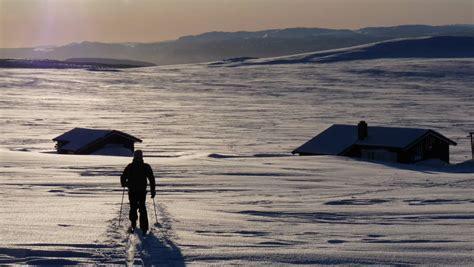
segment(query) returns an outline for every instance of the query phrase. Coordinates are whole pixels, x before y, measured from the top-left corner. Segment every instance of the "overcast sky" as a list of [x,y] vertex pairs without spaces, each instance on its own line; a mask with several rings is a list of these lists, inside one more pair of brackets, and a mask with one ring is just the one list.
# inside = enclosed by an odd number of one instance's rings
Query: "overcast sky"
[[428,24],[432,25],[455,24],[474,24],[474,0],[0,0],[0,47],[28,47],[42,45],[57,45],[83,41],[118,42],[150,42],[174,39],[184,35],[189,35],[212,31],[237,31],[242,30],[251,31],[276,28],[301,27],[344,28],[354,29],[369,26],[384,26],[406,24]]

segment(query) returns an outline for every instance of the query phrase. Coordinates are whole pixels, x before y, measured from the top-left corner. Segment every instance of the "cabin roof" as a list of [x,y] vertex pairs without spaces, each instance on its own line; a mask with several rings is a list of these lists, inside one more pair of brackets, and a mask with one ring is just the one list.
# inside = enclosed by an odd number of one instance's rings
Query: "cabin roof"
[[404,149],[408,148],[427,134],[432,134],[443,140],[451,145],[456,145],[456,143],[433,130],[427,129],[390,127],[368,126],[368,136],[362,140],[358,140],[358,127],[355,125],[349,125],[335,124],[330,127],[292,152],[293,153],[333,155],[340,155],[354,145],[369,146],[386,147]]
[[67,143],[60,148],[64,150],[76,151],[81,149],[91,144],[101,140],[110,136],[116,134],[120,135],[135,142],[142,142],[142,140],[137,138],[133,136],[120,131],[114,130],[93,129],[83,128],[75,128],[53,139],[53,141],[63,142]]

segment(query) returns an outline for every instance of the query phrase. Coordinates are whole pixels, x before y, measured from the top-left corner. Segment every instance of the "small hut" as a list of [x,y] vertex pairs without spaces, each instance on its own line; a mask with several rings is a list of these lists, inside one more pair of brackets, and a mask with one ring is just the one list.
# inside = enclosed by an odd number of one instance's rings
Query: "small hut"
[[387,161],[405,163],[413,163],[424,160],[431,159],[439,159],[449,164],[449,145],[456,145],[455,142],[435,131],[430,129],[387,127],[373,126],[369,127],[366,122],[362,121],[357,125],[347,125],[337,124],[333,125],[315,137],[293,151],[292,154],[307,155],[333,155],[344,156],[374,160]]
[[134,150],[134,142],[142,142],[142,140],[133,136],[117,130],[108,130],[79,128],[75,128],[53,139],[56,143],[56,149],[58,153],[65,154],[80,154],[84,155],[88,154],[105,155],[129,156],[133,154]]

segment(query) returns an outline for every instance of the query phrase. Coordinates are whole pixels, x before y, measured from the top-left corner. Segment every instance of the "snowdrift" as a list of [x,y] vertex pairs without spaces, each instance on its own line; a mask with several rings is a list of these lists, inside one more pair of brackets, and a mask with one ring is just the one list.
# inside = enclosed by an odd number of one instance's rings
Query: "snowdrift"
[[329,63],[349,61],[394,58],[474,58],[474,37],[441,36],[443,37],[429,37],[410,39],[400,39],[341,49],[279,57],[262,59],[250,59],[242,58],[242,60],[237,61],[233,59],[216,62],[209,64],[212,66],[239,66],[262,65],[289,64],[318,63]]

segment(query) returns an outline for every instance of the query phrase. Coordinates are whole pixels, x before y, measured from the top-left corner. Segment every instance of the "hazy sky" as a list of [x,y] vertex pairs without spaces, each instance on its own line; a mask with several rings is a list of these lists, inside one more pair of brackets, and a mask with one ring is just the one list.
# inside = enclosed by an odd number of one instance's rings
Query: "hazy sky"
[[174,39],[181,36],[211,31],[234,31],[245,30],[250,31],[277,28],[300,27],[348,28],[352,29],[370,26],[382,26],[406,24],[429,24],[433,25],[452,24],[474,24],[474,0],[0,0],[0,47],[28,47],[42,45],[55,45],[81,41],[122,42],[149,42]]

